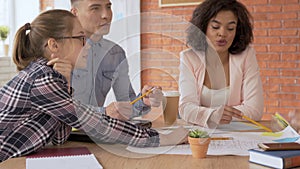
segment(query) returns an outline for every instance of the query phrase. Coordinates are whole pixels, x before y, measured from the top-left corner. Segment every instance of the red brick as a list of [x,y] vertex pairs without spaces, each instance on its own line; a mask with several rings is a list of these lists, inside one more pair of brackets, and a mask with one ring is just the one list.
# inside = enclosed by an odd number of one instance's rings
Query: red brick
[[269,46],[269,51],[272,52],[296,52],[297,50],[297,46],[295,45],[284,45],[286,46],[280,45],[271,45],[273,46]]
[[292,112],[293,108],[289,108],[275,107],[268,107],[267,110],[268,114],[269,113],[275,114],[276,112],[281,114],[282,115],[287,115],[291,110]]
[[275,62],[269,62],[268,65],[269,68],[297,68],[297,63],[293,62],[279,62],[273,61]]
[[[268,113],[264,113],[263,118],[262,116],[262,120],[271,120],[272,119],[272,115],[274,114]],[[265,110],[265,112],[266,112],[266,111]]]
[[298,0],[270,0],[270,2],[268,3],[273,4],[297,4],[298,2]]
[[277,93],[267,93],[267,97],[270,98],[275,98],[279,100],[283,99],[287,99],[292,100],[296,99],[296,95],[295,94],[291,94]]
[[253,34],[254,32],[254,37],[265,36],[269,35],[268,34],[268,31],[265,29],[254,29]]
[[268,19],[268,14],[266,13],[256,13],[252,14],[254,20],[257,21],[264,21]]
[[277,12],[281,12],[282,8],[282,6],[280,5],[271,5],[267,6],[254,6],[254,12],[257,13],[266,13]]
[[259,71],[263,74],[261,75],[268,76],[279,76],[280,75],[280,71],[277,69],[262,69]]
[[285,100],[281,100],[280,102],[280,106],[283,107],[296,107],[300,105],[299,101],[291,100],[283,99]]
[[288,5],[284,5],[283,8],[283,12],[289,12],[296,11],[296,12],[300,11],[300,3],[297,4]]
[[264,85],[263,87],[264,91],[275,92],[279,92],[280,88],[279,85],[272,84],[274,85]]
[[257,53],[262,52],[267,52],[267,50],[268,50],[266,45],[256,45],[255,43],[254,47]]
[[254,5],[266,5],[268,2],[268,0],[239,0],[248,7]]
[[300,20],[285,20],[283,24],[283,27],[288,28],[299,28],[300,22]]
[[278,37],[267,37],[259,36],[261,37],[257,37],[254,39],[254,43],[257,44],[280,44],[280,38]]
[[270,36],[280,36],[278,37],[282,36],[280,37],[285,36],[296,36],[298,32],[298,30],[296,29],[272,29],[268,30]]
[[285,85],[296,84],[296,79],[294,78],[290,78],[282,77],[284,78],[273,77],[275,78],[271,77],[269,79],[269,83],[272,84],[283,84]]
[[282,86],[281,89],[282,92],[298,92],[299,94],[300,90],[300,86]]
[[279,106],[279,101],[275,99],[270,99],[266,100],[265,98],[264,103],[266,106],[274,106],[272,107],[276,106]]
[[[283,61],[300,61],[300,53],[297,54],[293,53],[283,53],[281,57]],[[300,70],[300,67],[299,68]]]
[[258,53],[260,54],[256,54],[257,58],[257,60],[272,61],[278,61],[280,58],[280,54],[278,53]]
[[269,13],[267,17],[268,20],[276,20],[291,19],[296,19],[298,16],[299,15],[295,12],[287,12],[283,15],[282,13]]
[[282,38],[282,44],[300,44],[300,38],[298,37],[296,37],[292,38],[294,37],[290,37],[288,38]]
[[280,70],[280,72],[281,76],[290,77],[300,77],[300,70],[290,69],[286,69],[288,70],[282,69],[284,70]]
[[257,28],[264,28],[268,29],[273,28],[281,28],[282,26],[281,22],[279,21],[254,21],[254,27]]

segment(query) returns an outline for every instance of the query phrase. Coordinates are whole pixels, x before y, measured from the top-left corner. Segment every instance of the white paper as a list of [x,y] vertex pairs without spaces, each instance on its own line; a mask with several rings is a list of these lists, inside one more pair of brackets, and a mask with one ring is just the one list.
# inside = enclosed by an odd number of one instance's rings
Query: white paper
[[254,125],[249,123],[237,121],[232,121],[231,123],[227,124],[223,124],[218,126],[217,129],[224,131],[238,131],[253,130],[257,130],[261,129]]
[[66,156],[54,157],[34,158],[27,158],[26,161],[26,169],[103,169],[103,168],[99,163],[93,154],[89,154],[91,155],[86,155]]
[[[282,131],[278,132],[273,135],[268,136],[263,132],[221,132],[217,130],[211,137],[232,137],[234,140],[212,140],[209,146],[207,155],[230,155],[247,156],[249,155],[248,150],[253,148],[257,148],[257,143],[268,142],[275,142],[272,140],[295,137],[299,137],[299,134],[293,130],[289,125],[287,128]],[[175,154],[190,155],[191,151],[189,145],[185,145],[169,146],[165,146],[150,148],[145,148],[127,147],[127,150],[138,153],[147,154]]]

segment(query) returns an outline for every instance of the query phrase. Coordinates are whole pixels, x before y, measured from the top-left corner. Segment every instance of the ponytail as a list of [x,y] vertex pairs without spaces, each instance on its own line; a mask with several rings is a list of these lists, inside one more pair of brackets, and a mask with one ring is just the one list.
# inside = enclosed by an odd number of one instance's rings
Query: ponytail
[[14,42],[13,51],[12,55],[14,63],[16,64],[17,68],[19,71],[25,68],[25,67],[34,59],[30,57],[30,40],[28,36],[29,36],[26,32],[28,29],[30,32],[30,25],[31,24],[27,23],[18,30],[15,36]]

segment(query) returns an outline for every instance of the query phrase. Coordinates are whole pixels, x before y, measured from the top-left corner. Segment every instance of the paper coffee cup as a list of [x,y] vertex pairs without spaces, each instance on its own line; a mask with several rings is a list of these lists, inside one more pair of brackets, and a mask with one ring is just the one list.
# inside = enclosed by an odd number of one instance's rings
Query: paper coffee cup
[[180,95],[178,91],[165,91],[163,92],[165,97],[163,106],[163,110],[164,122],[169,125],[173,124],[176,120],[177,119],[178,111],[179,97]]

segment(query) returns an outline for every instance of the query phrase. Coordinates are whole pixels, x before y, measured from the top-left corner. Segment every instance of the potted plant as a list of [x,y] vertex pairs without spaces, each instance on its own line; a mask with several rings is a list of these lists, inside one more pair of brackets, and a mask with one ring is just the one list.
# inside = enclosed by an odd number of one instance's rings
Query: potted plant
[[0,26],[0,39],[2,40],[4,48],[4,55],[8,56],[6,55],[8,55],[8,51],[9,45],[4,43],[8,36],[9,32],[9,27],[7,26]]
[[195,158],[205,158],[207,153],[209,144],[211,139],[210,138],[209,134],[205,131],[199,130],[200,129],[190,130],[188,137],[188,142],[189,142],[192,153],[192,156]]

